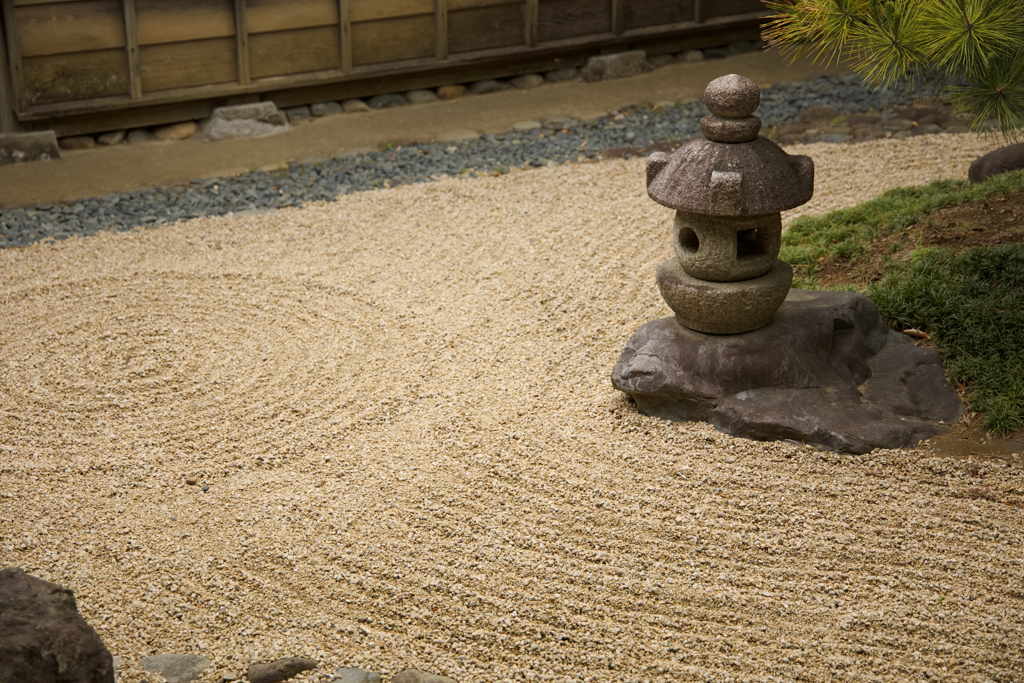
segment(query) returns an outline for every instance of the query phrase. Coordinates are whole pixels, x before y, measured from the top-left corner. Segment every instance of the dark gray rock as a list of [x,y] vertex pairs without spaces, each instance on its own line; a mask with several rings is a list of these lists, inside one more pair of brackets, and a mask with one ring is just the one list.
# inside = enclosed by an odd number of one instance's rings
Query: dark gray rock
[[406,101],[405,97],[397,93],[388,93],[371,97],[367,102],[368,106],[372,109],[381,109],[405,105]]
[[161,675],[170,683],[188,683],[200,677],[203,671],[212,666],[212,662],[203,656],[184,654],[162,654],[144,658],[140,661],[139,665],[143,670]]
[[489,94],[502,91],[511,87],[495,79],[489,79],[473,83],[469,87],[469,91],[474,94],[479,95]]
[[355,668],[343,667],[336,670],[334,675],[337,677],[329,683],[381,683],[381,677],[378,673]]
[[995,175],[1016,170],[1024,169],[1024,143],[1018,143],[997,149],[976,159],[970,166],[968,173],[971,183],[979,183]]
[[437,101],[440,99],[436,93],[432,90],[422,89],[408,91],[405,95],[406,100],[411,104],[423,104]]
[[515,89],[532,89],[538,87],[543,84],[545,80],[544,77],[538,74],[526,74],[511,79],[509,82]]
[[23,162],[57,159],[62,158],[55,133],[51,130],[23,133],[0,133],[0,165]]
[[319,663],[315,660],[299,657],[285,657],[269,663],[252,664],[247,670],[246,676],[251,683],[278,683],[293,677],[299,673],[316,668]]
[[96,140],[99,145],[108,146],[118,145],[124,142],[127,136],[127,130],[118,130],[97,135]]
[[129,144],[141,144],[151,142],[157,139],[155,136],[148,128],[139,128],[128,131],[126,139]]
[[579,76],[579,70],[574,67],[566,67],[568,68],[559,69],[548,72],[544,75],[546,80],[553,83],[562,82],[572,80]]
[[729,56],[728,48],[719,46],[721,47],[711,47],[703,49],[704,59],[721,59]]
[[95,146],[95,139],[89,135],[82,135],[78,136],[71,136],[58,139],[59,146],[63,149],[72,150],[80,150],[93,149]]
[[13,567],[0,571],[0,683],[114,683],[113,658],[96,632],[79,613],[72,591],[50,582],[25,574],[21,568]]
[[855,293],[792,290],[769,326],[743,334],[723,336],[707,335],[684,328],[671,317],[644,324],[629,341],[612,374],[613,385],[633,397],[642,413],[676,421],[702,420],[729,434],[763,440],[792,439],[844,452],[863,453],[873,449],[907,447],[948,430],[961,414],[962,402],[946,382],[937,353],[914,345],[907,336],[888,329],[871,299]]
[[296,107],[287,108],[283,110],[289,122],[294,122],[311,118],[312,116],[311,110],[309,106],[298,106]]
[[660,68],[674,62],[674,57],[670,54],[664,54],[662,55],[657,55],[649,57],[647,60],[653,68]]
[[392,683],[456,683],[454,679],[413,669],[408,669],[399,673],[392,678]]
[[342,105],[334,101],[328,101],[326,102],[320,102],[310,105],[310,111],[312,116],[316,117],[320,117],[339,114],[343,113]]
[[652,71],[654,67],[647,61],[646,54],[643,50],[634,50],[612,54],[593,56],[588,59],[580,74],[586,82],[592,82],[637,76]]
[[346,113],[353,113],[366,112],[371,110],[368,104],[361,99],[350,99],[344,101],[342,104],[342,110]]

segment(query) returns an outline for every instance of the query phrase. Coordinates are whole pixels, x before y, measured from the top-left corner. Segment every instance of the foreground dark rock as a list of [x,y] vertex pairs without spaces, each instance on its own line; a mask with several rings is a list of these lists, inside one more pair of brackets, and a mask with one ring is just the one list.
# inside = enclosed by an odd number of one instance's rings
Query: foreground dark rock
[[50,582],[26,574],[17,567],[0,570],[0,683],[114,683],[113,659],[96,632],[79,613],[72,591]]
[[299,657],[285,657],[269,663],[255,664],[251,665],[246,672],[246,676],[251,683],[278,683],[286,680],[304,671],[316,668],[319,663],[315,660]]
[[614,386],[632,396],[642,413],[676,421],[705,420],[726,433],[761,440],[791,439],[844,452],[864,453],[875,448],[907,447],[948,430],[962,411],[962,402],[946,381],[936,352],[915,346],[909,338],[888,328],[871,299],[854,293],[792,290],[769,326],[747,333],[721,336],[703,334],[680,326],[673,317],[647,323],[631,337],[612,374]]
[[997,174],[1024,169],[1024,142],[997,149],[976,159],[970,166],[968,172],[969,180],[973,183],[980,183]]

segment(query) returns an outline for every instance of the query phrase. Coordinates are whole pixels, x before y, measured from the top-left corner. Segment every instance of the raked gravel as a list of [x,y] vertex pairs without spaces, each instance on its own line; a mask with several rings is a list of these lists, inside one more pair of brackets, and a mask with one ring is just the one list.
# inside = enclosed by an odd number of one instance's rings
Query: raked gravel
[[[503,176],[416,184],[256,215],[203,218],[147,231],[115,232],[0,251],[0,564],[16,565],[75,590],[82,612],[124,664],[120,682],[152,681],[137,664],[156,653],[197,653],[214,661],[202,681],[282,656],[309,656],[324,663],[299,679],[324,681],[340,665],[392,674],[411,666],[466,682],[533,681],[1023,681],[1024,476],[1019,466],[938,460],[925,448],[850,456],[728,437],[703,424],[672,424],[640,415],[610,384],[609,374],[628,336],[645,321],[668,314],[654,283],[654,267],[670,253],[671,213],[645,197],[642,159],[547,167]],[[956,174],[986,146],[971,136],[922,138],[803,148],[818,160],[818,208],[867,199],[885,186]]]

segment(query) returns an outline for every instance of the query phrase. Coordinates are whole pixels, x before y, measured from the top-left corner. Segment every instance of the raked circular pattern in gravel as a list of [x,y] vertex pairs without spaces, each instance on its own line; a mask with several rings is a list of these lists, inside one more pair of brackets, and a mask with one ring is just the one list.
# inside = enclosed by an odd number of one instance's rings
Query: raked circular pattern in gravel
[[[469,681],[885,680],[1024,681],[1024,494],[1020,467],[934,460],[925,449],[843,456],[791,444],[736,440],[701,424],[671,424],[640,415],[610,384],[609,374],[626,339],[643,322],[668,314],[654,283],[654,267],[670,254],[670,212],[645,197],[642,159],[540,168],[499,177],[414,184],[256,216],[207,218],[147,231],[99,235],[0,251],[0,566],[17,565],[74,589],[82,612],[126,665],[120,681],[149,681],[137,661],[153,653],[194,652],[215,660],[203,681],[282,655],[308,655],[326,663],[301,680],[325,680],[336,666],[351,665],[391,674],[409,666]],[[818,198],[854,202],[875,195],[886,181],[902,184],[962,171],[983,145],[970,136],[803,148],[819,161]],[[864,159],[872,158],[870,186],[856,194]]]

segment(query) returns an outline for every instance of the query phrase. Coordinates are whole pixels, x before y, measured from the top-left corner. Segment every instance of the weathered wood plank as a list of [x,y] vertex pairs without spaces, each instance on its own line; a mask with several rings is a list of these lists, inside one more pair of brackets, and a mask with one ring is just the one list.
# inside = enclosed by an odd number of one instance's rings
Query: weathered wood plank
[[523,0],[448,0],[448,5],[449,11],[487,7],[510,4],[521,4]]
[[143,90],[147,93],[185,87],[234,82],[238,77],[236,43],[235,38],[215,38],[198,41],[144,46],[140,47],[140,57]]
[[247,0],[250,34],[332,25],[339,24],[339,10],[337,0],[291,0],[285,3],[278,0]]
[[677,23],[694,20],[694,0],[620,0],[624,6],[624,25],[627,30],[644,27]]
[[26,103],[31,105],[129,94],[129,77],[126,53],[123,48],[66,55],[48,55],[23,58],[23,73]]
[[449,49],[448,0],[435,0],[435,26],[434,30],[435,44],[435,55],[438,60],[443,60],[448,57]]
[[761,11],[766,16],[771,13],[763,4],[760,0],[716,0],[712,2],[705,0],[702,7],[702,18],[706,20],[712,18],[743,14],[743,13]]
[[626,8],[627,0],[612,0],[612,32],[616,35],[621,35],[626,27]]
[[6,55],[9,59],[9,67],[12,103],[12,107],[19,111],[23,111],[27,103],[24,87],[20,41],[16,25],[10,18],[15,16],[14,0],[0,0],[0,7],[2,14],[4,33],[7,48]]
[[140,45],[148,45],[233,36],[235,32],[234,5],[232,0],[135,0]]
[[538,11],[538,36],[540,43],[573,37],[610,33],[612,29],[612,14],[611,0],[540,0]]
[[251,81],[251,59],[247,5],[246,0],[234,0],[235,42],[236,49],[237,81],[243,85],[249,85]]
[[14,6],[25,6],[45,4],[55,4],[73,2],[80,1],[78,0],[14,0]]
[[21,41],[22,57],[28,57],[126,47],[122,2],[118,0],[86,0],[59,4],[37,5],[17,8],[14,15]]
[[387,20],[352,23],[353,61],[354,66],[435,56],[434,27],[434,17],[430,15],[421,15]]
[[353,66],[352,40],[351,27],[351,5],[350,0],[338,0],[339,10],[340,50],[341,69],[345,72],[351,71]]
[[449,14],[449,48],[452,53],[457,53],[516,45],[525,45],[523,14],[524,8],[523,3],[516,3],[473,9],[454,11]]
[[351,21],[355,23],[393,18],[398,18],[426,14],[434,14],[435,8],[434,0],[351,0]]
[[139,51],[135,0],[123,0],[124,21],[126,38],[126,53],[129,73],[130,95],[134,100],[142,97],[141,75],[139,61]]
[[[16,132],[18,128],[15,114],[16,102],[9,74],[6,31],[0,31],[0,133]],[[0,19],[2,19],[3,6],[0,6]]]
[[340,68],[339,32],[335,26],[326,26],[271,33],[254,34],[250,37],[251,59],[251,76],[255,79]]
[[524,15],[524,24],[525,42],[528,47],[536,47],[539,41],[538,30],[538,16],[539,12],[538,5],[538,0],[526,0]]

